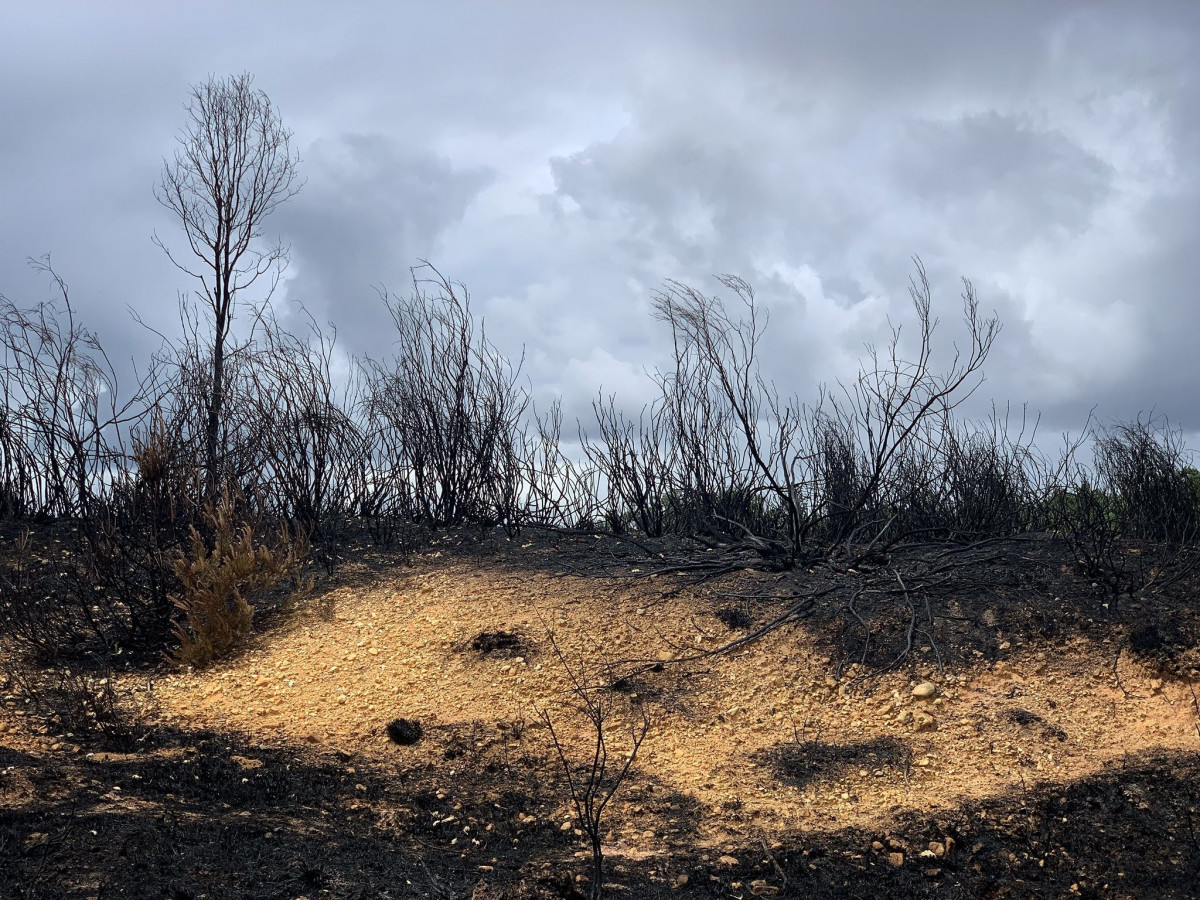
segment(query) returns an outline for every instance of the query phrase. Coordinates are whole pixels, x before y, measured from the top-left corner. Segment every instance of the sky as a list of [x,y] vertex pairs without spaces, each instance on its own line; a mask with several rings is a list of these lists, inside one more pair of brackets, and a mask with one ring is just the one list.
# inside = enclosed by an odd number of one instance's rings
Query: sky
[[1004,325],[968,412],[981,414],[992,401],[1038,412],[1043,435],[1079,429],[1092,411],[1102,422],[1158,413],[1200,444],[1200,5],[1190,2],[776,2],[320,2],[161,4],[150,14],[145,2],[0,3],[0,292],[23,307],[51,297],[51,285],[26,262],[49,253],[78,313],[115,359],[144,358],[159,340],[129,314],[167,333],[177,326],[177,298],[193,287],[151,239],[179,247],[183,232],[153,193],[182,126],[189,84],[250,71],[293,133],[305,186],[264,225],[290,249],[290,265],[275,304],[286,315],[296,301],[337,328],[346,355],[388,354],[390,322],[378,291],[410,292],[410,267],[425,259],[465,286],[495,345],[518,358],[539,406],[561,396],[569,422],[602,393],[635,410],[655,394],[649,374],[670,364],[670,335],[651,317],[653,295],[670,279],[727,297],[714,276],[729,272],[748,281],[769,318],[761,353],[765,373],[785,393],[812,400],[819,385],[853,379],[866,344],[885,345],[894,324],[913,334],[908,282],[918,256],[929,273],[943,352],[950,352],[961,311],[962,276]]

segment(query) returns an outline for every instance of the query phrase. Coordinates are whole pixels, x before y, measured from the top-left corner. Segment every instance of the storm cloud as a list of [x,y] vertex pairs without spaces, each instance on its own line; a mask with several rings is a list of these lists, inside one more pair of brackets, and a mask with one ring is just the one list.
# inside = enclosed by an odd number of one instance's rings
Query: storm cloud
[[417,4],[221,3],[153,12],[140,3],[8,5],[0,16],[0,292],[24,305],[47,297],[50,288],[24,261],[51,252],[80,313],[118,358],[145,354],[157,338],[131,321],[128,306],[159,329],[171,329],[178,295],[192,287],[150,240],[178,238],[178,228],[151,192],[180,127],[188,84],[233,72],[252,71],[294,132],[306,186],[267,223],[291,249],[292,262],[277,303],[303,302],[320,320],[333,320],[347,354],[388,352],[388,320],[377,290],[408,291],[409,267],[424,258],[466,285],[493,341],[524,363],[536,397],[563,396],[568,416],[585,415],[592,397],[615,392],[635,407],[653,393],[647,374],[668,362],[668,337],[650,315],[652,295],[670,278],[716,292],[715,273],[735,273],[750,282],[770,315],[763,364],[784,390],[811,397],[818,383],[852,376],[865,343],[887,340],[892,325],[909,321],[907,282],[918,254],[928,268],[947,339],[953,337],[963,275],[1005,323],[976,403],[1030,403],[1051,433],[1080,426],[1092,408],[1103,418],[1126,418],[1155,409],[1193,434],[1200,432],[1199,300],[1200,8],[1186,3],[814,3]]

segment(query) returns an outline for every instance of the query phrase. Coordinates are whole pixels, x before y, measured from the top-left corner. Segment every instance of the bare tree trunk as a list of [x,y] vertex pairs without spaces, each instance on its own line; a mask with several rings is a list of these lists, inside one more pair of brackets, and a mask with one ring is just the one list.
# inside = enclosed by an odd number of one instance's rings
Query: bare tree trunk
[[172,161],[166,161],[156,196],[161,204],[176,214],[182,224],[188,248],[199,263],[178,258],[156,235],[155,240],[177,267],[200,282],[199,297],[213,316],[211,392],[205,400],[206,495],[215,501],[220,486],[221,432],[225,403],[227,343],[238,295],[269,271],[273,272],[271,291],[287,259],[287,249],[279,244],[263,246],[263,219],[298,191],[297,158],[277,110],[263,92],[253,90],[253,77],[247,73],[192,86],[187,110],[189,121],[179,137],[180,148]]
[[206,425],[206,471],[205,492],[208,502],[216,502],[220,487],[219,467],[220,463],[219,436],[224,395],[224,379],[225,343],[218,323],[217,335],[214,341],[212,363],[212,385]]

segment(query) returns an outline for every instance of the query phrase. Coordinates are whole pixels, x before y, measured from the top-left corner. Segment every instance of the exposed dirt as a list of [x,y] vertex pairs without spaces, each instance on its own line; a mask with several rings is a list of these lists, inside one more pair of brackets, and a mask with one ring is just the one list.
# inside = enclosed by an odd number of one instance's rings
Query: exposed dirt
[[[0,897],[570,897],[587,865],[557,758],[536,710],[547,710],[567,743],[582,753],[590,735],[563,706],[575,675],[609,687],[624,711],[645,703],[653,723],[634,770],[607,813],[607,857],[612,896],[1195,897],[1200,883],[1200,718],[1190,667],[1196,646],[1194,586],[1137,598],[1104,598],[1052,559],[1028,556],[1054,577],[936,598],[938,627],[897,670],[854,683],[857,644],[839,602],[722,655],[704,655],[769,621],[805,584],[850,575],[743,573],[695,584],[669,574],[650,578],[609,547],[607,578],[572,575],[582,542],[500,538],[478,547],[431,549],[406,568],[364,558],[348,563],[298,610],[263,618],[251,644],[236,657],[204,671],[127,678],[153,719],[144,740],[129,753],[97,752],[76,739],[37,733],[11,700],[0,717],[0,855],[17,861],[0,876]],[[387,726],[400,718],[421,725],[416,741],[397,741]],[[627,747],[628,732],[615,728],[614,747]],[[933,686],[927,699],[913,694],[924,681]]]

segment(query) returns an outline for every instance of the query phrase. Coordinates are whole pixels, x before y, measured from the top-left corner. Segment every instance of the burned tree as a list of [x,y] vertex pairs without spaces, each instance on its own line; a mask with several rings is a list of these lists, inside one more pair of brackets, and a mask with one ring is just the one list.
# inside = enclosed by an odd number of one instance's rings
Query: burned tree
[[239,295],[268,273],[272,273],[272,290],[287,259],[287,250],[279,243],[263,244],[263,220],[299,191],[298,158],[291,145],[292,134],[283,126],[280,115],[265,93],[253,89],[253,76],[245,73],[192,86],[186,109],[188,121],[178,138],[180,146],[172,160],[165,161],[156,198],[180,219],[193,260],[173,252],[155,235],[155,240],[176,266],[200,282],[197,300],[211,318],[210,384],[204,401],[206,490],[210,500],[217,495],[221,454],[219,438],[224,409],[226,366],[231,328]]

